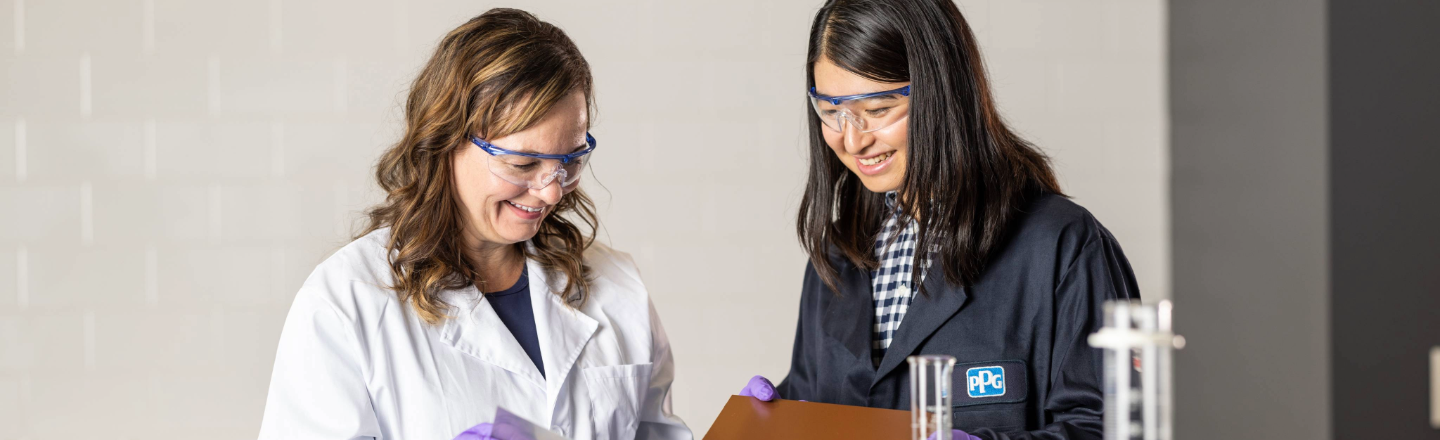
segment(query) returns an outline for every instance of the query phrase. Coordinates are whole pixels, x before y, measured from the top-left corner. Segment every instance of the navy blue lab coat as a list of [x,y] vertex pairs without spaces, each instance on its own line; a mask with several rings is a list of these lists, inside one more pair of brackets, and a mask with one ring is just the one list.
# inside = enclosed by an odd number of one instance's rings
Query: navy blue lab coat
[[1104,301],[1117,298],[1140,299],[1133,272],[1114,237],[1087,210],[1058,195],[1041,195],[1030,201],[1011,225],[1006,243],[994,254],[978,281],[968,288],[948,283],[936,264],[922,282],[928,294],[915,296],[877,370],[873,363],[871,350],[874,314],[870,274],[834,252],[830,257],[839,274],[839,294],[826,287],[811,264],[806,270],[790,372],[776,388],[781,398],[891,409],[909,410],[909,375],[906,356],[921,354],[945,354],[957,358],[952,389],[954,427],[986,439],[1102,439],[1103,383],[1102,352],[1087,345],[1086,337],[1102,326]]

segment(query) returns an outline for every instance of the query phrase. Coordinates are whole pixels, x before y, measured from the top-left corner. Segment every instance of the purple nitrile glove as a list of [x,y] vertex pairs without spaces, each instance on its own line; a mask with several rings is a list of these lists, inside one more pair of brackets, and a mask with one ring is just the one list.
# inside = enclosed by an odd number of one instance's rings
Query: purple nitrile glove
[[492,423],[486,422],[474,426],[461,433],[453,439],[456,440],[496,440],[491,436],[493,428]]
[[485,422],[474,426],[458,435],[452,440],[535,440],[534,434],[526,431],[522,428],[511,425],[503,422],[499,426],[489,422]]
[[[952,431],[952,440],[983,440],[978,437],[968,434],[960,430],[956,429]],[[938,437],[938,433],[934,433],[929,436],[927,440],[934,440]]]
[[757,375],[750,379],[746,386],[739,393],[740,396],[749,396],[754,397],[762,401],[771,401],[778,397],[773,384],[763,376]]

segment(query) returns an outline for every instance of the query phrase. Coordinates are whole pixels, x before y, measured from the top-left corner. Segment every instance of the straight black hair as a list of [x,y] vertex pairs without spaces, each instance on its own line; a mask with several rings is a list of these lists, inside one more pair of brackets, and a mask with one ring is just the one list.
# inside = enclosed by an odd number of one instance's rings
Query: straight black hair
[[[815,87],[813,66],[823,58],[848,71],[878,82],[911,82],[907,159],[898,207],[906,217],[918,220],[916,259],[930,255],[951,285],[971,286],[979,279],[993,253],[1004,244],[1007,229],[1029,199],[1045,193],[1063,195],[1046,156],[1006,126],[995,106],[975,37],[952,0],[830,0],[817,12],[810,32],[806,70],[807,87]],[[824,140],[820,118],[807,108],[809,131],[809,174],[797,221],[798,237],[824,283],[838,294],[836,269],[828,257],[834,253],[869,271],[879,266],[872,247],[887,212],[883,195],[868,191],[835,155]],[[919,280],[924,267],[914,264],[914,279]]]

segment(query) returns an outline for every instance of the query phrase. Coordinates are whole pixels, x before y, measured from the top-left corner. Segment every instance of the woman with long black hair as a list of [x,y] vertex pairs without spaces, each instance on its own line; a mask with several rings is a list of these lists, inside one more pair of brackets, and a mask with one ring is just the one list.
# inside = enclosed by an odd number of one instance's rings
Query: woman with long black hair
[[1114,237],[1087,211],[1064,197],[1046,156],[1007,127],[996,108],[974,36],[952,0],[830,0],[819,10],[811,27],[807,65],[810,145],[809,176],[797,223],[798,236],[811,258],[805,274],[791,369],[778,387],[757,375],[741,395],[899,409],[908,409],[908,369],[900,368],[911,354],[942,354],[956,357],[953,418],[959,440],[974,435],[989,439],[1099,439],[1102,433],[1101,356],[1084,339],[1100,325],[1103,301],[1139,298],[1133,273]]

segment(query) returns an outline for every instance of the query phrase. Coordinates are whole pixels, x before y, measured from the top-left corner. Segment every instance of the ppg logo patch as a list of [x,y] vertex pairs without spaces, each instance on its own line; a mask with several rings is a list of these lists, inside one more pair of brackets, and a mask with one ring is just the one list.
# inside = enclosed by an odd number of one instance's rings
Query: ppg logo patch
[[969,397],[975,398],[984,397],[996,397],[1005,395],[1005,385],[1004,368],[1000,366],[970,367],[966,372],[967,393]]

